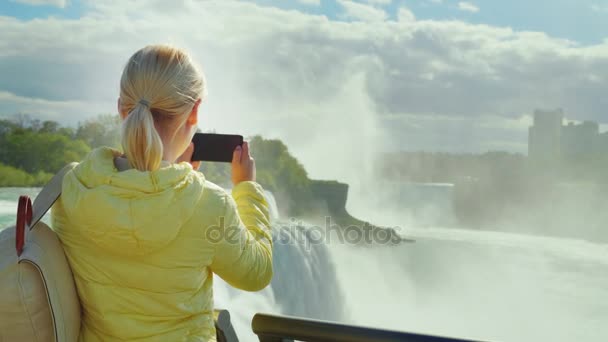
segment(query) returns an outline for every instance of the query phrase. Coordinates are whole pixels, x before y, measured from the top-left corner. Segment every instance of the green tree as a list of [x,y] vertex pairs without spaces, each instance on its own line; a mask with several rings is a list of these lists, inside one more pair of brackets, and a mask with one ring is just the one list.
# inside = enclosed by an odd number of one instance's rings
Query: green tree
[[10,166],[0,164],[0,187],[28,186],[40,186],[48,182],[53,175],[49,173],[39,172],[33,175],[26,172]]
[[42,122],[41,126],[37,131],[40,133],[57,133],[60,127],[59,123],[58,123],[54,121],[46,121]]
[[[119,147],[120,123],[117,115],[102,115],[79,124],[76,130],[53,121],[43,121],[32,119],[26,115],[17,115],[11,120],[0,120],[0,186],[23,186],[42,185],[55,173],[69,162],[82,160],[91,149],[100,146]],[[256,161],[257,179],[264,187],[272,191],[282,203],[282,207],[292,215],[306,214],[313,206],[313,197],[310,180],[304,167],[289,151],[286,145],[279,140],[265,139],[256,135],[250,141],[252,154]],[[208,180],[223,186],[230,186],[231,167],[229,163],[203,163],[200,168]]]
[[202,162],[199,170],[204,174],[206,179],[210,181],[223,187],[227,187],[231,186],[231,165],[228,163],[226,163]]
[[290,154],[286,145],[281,140],[268,139],[264,139],[260,136],[254,136],[250,142],[252,154],[256,162],[257,174],[258,182],[268,189],[275,193],[282,203],[287,205],[287,210],[292,215],[300,215],[309,211],[312,207],[313,201],[313,197],[311,189],[311,183],[306,171],[302,165],[295,157]]
[[[264,139],[260,136],[254,136],[250,141],[251,153],[256,163],[257,181],[266,189],[271,190],[281,202],[282,208],[292,215],[299,215],[307,213],[313,206],[311,183],[306,171],[297,159],[291,155],[286,145],[279,140]],[[217,163],[203,162],[200,169],[208,180],[223,186],[230,186],[231,168],[229,163]]]
[[120,145],[120,120],[118,115],[105,114],[107,115],[102,115],[79,124],[75,134],[75,138],[84,141],[92,148],[103,146],[118,148]]
[[17,130],[6,135],[3,142],[0,162],[12,166],[30,173],[35,173],[40,171],[52,173],[56,172],[69,162],[81,160],[90,150],[89,146],[82,140],[74,140],[67,136],[54,133],[39,133],[32,130]]

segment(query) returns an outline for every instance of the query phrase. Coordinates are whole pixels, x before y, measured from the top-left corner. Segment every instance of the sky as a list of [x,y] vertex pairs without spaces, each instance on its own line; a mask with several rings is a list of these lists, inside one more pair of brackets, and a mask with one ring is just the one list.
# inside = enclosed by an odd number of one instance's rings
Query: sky
[[242,0],[113,1],[103,0],[9,0],[0,3],[0,117],[20,113],[73,125],[102,113],[115,113],[119,77],[125,62],[138,49],[149,44],[171,44],[188,50],[206,75],[208,95],[201,109],[201,127],[227,133],[257,134],[283,139],[314,176],[340,178],[346,166],[353,174],[368,167],[365,161],[385,151],[416,150],[477,153],[496,150],[527,152],[527,131],[535,109],[563,108],[570,121],[596,120],[608,131],[608,80],[608,2],[601,0],[468,0]]

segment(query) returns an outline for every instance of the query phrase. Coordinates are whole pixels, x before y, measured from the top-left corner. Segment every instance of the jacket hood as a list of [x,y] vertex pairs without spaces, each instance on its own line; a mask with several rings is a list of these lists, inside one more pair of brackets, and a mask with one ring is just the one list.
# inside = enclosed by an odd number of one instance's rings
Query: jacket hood
[[181,228],[192,216],[199,199],[204,189],[204,179],[201,173],[193,172],[190,163],[171,164],[154,171],[144,172],[134,169],[119,172],[114,165],[114,158],[121,155],[119,151],[108,148],[100,148],[93,151],[64,178],[61,200],[68,218],[75,228],[80,230],[82,238],[90,240],[99,247],[120,255],[144,255],[165,247],[175,239]]

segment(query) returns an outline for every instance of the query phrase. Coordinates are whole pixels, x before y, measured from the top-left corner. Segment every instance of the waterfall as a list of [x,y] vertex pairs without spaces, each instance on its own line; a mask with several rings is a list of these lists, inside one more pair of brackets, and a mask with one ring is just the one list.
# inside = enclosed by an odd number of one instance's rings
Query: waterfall
[[252,316],[257,312],[271,313],[340,321],[344,319],[344,298],[336,274],[336,268],[333,262],[327,245],[323,243],[312,243],[310,226],[306,224],[283,221],[278,217],[278,209],[272,192],[266,191],[267,200],[269,204],[273,226],[273,239],[274,245],[273,256],[274,276],[270,286],[260,292],[252,293],[237,290],[232,288],[216,276],[214,280],[214,295],[216,307],[228,309],[232,317],[233,324],[241,341],[257,341],[250,328]]
[[265,190],[265,194],[266,200],[269,206],[270,217],[273,222],[279,219],[279,213],[276,200],[272,192],[267,190]]

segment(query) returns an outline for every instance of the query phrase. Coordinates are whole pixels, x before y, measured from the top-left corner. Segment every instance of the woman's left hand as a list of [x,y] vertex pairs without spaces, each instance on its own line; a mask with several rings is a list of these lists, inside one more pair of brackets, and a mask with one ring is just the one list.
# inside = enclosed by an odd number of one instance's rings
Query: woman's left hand
[[194,170],[198,170],[201,164],[201,161],[192,161],[192,157],[194,150],[194,144],[192,143],[191,142],[184,152],[176,161],[176,163],[185,162],[183,161],[190,163],[192,166]]

